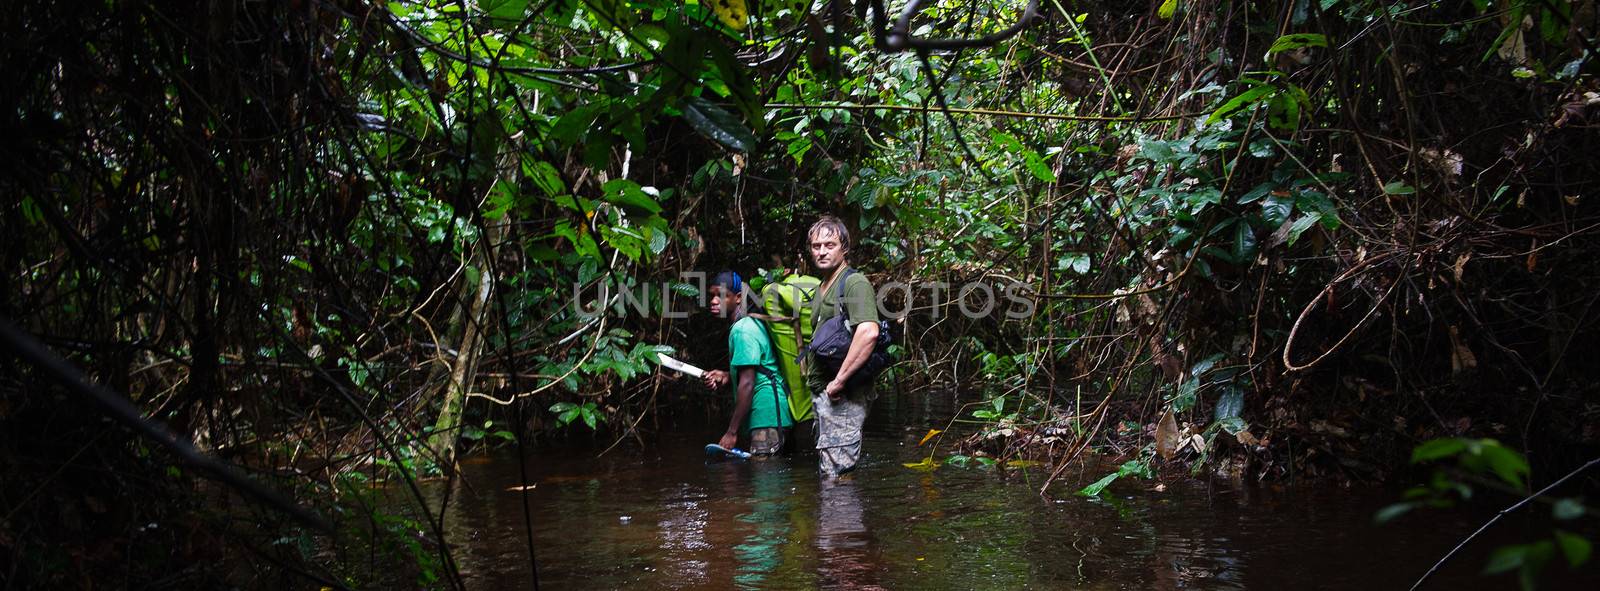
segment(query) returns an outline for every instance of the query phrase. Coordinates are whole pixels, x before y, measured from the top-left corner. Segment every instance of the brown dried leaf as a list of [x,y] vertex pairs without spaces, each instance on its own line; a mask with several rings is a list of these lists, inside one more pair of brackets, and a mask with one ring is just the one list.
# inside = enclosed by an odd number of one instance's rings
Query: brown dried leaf
[[1236,440],[1243,445],[1252,446],[1260,446],[1260,441],[1252,434],[1247,429],[1236,433]]
[[1458,327],[1452,325],[1448,327],[1448,332],[1452,345],[1451,362],[1453,375],[1476,368],[1477,363],[1475,356],[1466,345],[1460,335]]
[[1453,266],[1453,273],[1455,281],[1459,284],[1461,282],[1464,272],[1465,266],[1471,257],[1471,253],[1462,253],[1456,260]]
[[1155,437],[1157,453],[1164,459],[1170,459],[1175,455],[1178,444],[1178,428],[1173,414],[1169,411],[1158,421]]

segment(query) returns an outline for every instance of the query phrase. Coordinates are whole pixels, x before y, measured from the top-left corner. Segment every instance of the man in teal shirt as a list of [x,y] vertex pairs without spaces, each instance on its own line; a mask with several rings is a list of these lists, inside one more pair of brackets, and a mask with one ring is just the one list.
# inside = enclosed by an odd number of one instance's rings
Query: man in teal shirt
[[748,316],[744,304],[743,282],[738,275],[730,271],[719,273],[708,288],[712,314],[733,321],[729,335],[730,371],[712,370],[704,375],[705,385],[716,391],[736,378],[735,408],[728,427],[718,443],[725,449],[736,448],[741,430],[748,435],[747,451],[759,455],[774,454],[782,448],[788,430],[794,423],[787,402],[787,389],[779,372],[767,330],[760,320]]

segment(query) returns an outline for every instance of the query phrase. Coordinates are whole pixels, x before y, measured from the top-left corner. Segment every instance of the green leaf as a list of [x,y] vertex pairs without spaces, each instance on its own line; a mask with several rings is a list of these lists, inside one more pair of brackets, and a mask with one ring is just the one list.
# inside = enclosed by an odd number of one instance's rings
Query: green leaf
[[614,179],[601,186],[606,201],[619,205],[647,211],[652,214],[659,214],[662,210],[661,206],[642,189],[637,183],[627,179]]
[[[1243,407],[1243,390],[1237,387],[1229,386],[1218,400],[1214,409],[1214,420],[1222,421],[1227,419],[1240,417]],[[1230,431],[1231,435],[1237,431]]]
[[524,174],[542,191],[549,197],[556,197],[566,193],[566,188],[557,169],[551,163],[540,160],[525,161],[523,169]]
[[1312,33],[1297,33],[1280,36],[1269,48],[1266,54],[1270,55],[1284,51],[1306,47],[1328,47],[1328,41],[1325,35]]
[[1587,562],[1592,553],[1592,545],[1586,538],[1561,530],[1554,530],[1554,535],[1558,546],[1570,567],[1575,568]]
[[1173,17],[1175,13],[1178,4],[1177,0],[1166,0],[1158,7],[1158,16],[1163,19],[1169,19]]
[[1249,426],[1247,422],[1238,417],[1230,417],[1217,421],[1217,426],[1230,435],[1236,435],[1241,432],[1247,430]]
[[1176,394],[1172,401],[1172,410],[1175,412],[1183,412],[1193,407],[1196,401],[1196,397],[1199,386],[1199,382],[1198,378],[1192,378],[1181,383],[1177,390]]
[[525,15],[529,0],[487,0],[478,4],[480,8],[491,17],[505,21],[521,21]]
[[1241,221],[1236,224],[1235,240],[1231,254],[1235,264],[1244,265],[1253,259],[1258,250],[1258,240],[1249,224]]
[[1396,181],[1385,184],[1383,188],[1384,193],[1390,195],[1406,195],[1415,193],[1416,189],[1401,181]]
[[1088,272],[1090,267],[1091,259],[1089,255],[1085,253],[1068,253],[1058,260],[1056,266],[1058,270],[1071,270],[1079,274],[1084,274]]
[[[915,470],[931,472],[939,467],[939,462],[935,460],[931,455],[921,461],[914,463],[902,463],[904,467]],[[965,461],[961,462],[964,466]]]
[[1262,216],[1269,226],[1274,227],[1279,226],[1287,220],[1292,212],[1294,204],[1292,199],[1287,197],[1280,197],[1275,195],[1268,198],[1262,202]]
[[1389,505],[1379,510],[1374,516],[1374,522],[1380,524],[1387,523],[1410,511],[1418,505],[1413,502],[1402,502]]
[[[789,143],[786,150],[787,155],[794,159],[796,165],[803,164],[804,155],[814,146],[812,140],[808,137],[801,137]],[[867,186],[858,184],[858,188]]]
[[740,152],[751,152],[758,141],[747,126],[726,110],[699,97],[689,97],[684,100],[682,111],[685,120],[699,133],[733,150]]
[[1467,449],[1468,444],[1466,440],[1458,438],[1443,438],[1428,441],[1414,448],[1411,458],[1411,463],[1420,463],[1457,455]]
[[1575,519],[1584,515],[1586,511],[1585,507],[1578,499],[1572,498],[1562,498],[1555,502],[1552,508],[1552,513],[1554,518],[1560,520],[1568,520]]
[[1509,545],[1496,548],[1484,566],[1483,574],[1500,574],[1521,567],[1525,562],[1529,547],[1525,545]]
[[1269,101],[1268,122],[1272,127],[1282,130],[1294,130],[1299,126],[1301,115],[1301,103],[1289,92],[1281,92],[1274,95]]
[[571,146],[576,144],[579,138],[583,137],[599,115],[608,106],[603,104],[594,104],[577,108],[561,116],[553,126],[549,136],[553,140],[565,146]]
[[659,254],[663,252],[668,244],[668,240],[666,234],[660,230],[652,230],[649,245],[649,249],[652,254]]
[[1044,161],[1038,154],[1030,150],[1025,153],[1025,163],[1027,168],[1034,177],[1043,182],[1050,183],[1055,183],[1057,178],[1053,170]]
[[1106,487],[1119,478],[1120,473],[1112,473],[1103,477],[1099,480],[1085,487],[1075,494],[1083,496],[1096,496],[1102,493]]
[[1319,213],[1310,213],[1299,218],[1292,224],[1289,230],[1287,243],[1292,246],[1299,237],[1308,229],[1321,219],[1322,215]]
[[1523,486],[1524,479],[1530,472],[1529,465],[1521,455],[1515,451],[1495,443],[1496,444],[1482,446],[1481,454],[1488,463],[1491,470],[1505,482],[1519,488]]
[[1253,87],[1228,100],[1207,118],[1206,125],[1214,124],[1249,106],[1265,100],[1277,92],[1277,88],[1266,84],[1262,84]]

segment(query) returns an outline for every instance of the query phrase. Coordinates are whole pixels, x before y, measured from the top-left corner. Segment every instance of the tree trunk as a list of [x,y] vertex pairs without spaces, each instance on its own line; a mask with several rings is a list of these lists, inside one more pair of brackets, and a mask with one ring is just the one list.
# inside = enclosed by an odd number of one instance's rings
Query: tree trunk
[[441,465],[451,463],[453,459],[466,393],[474,380],[477,360],[481,347],[484,324],[487,318],[488,305],[494,281],[490,263],[494,256],[494,245],[497,233],[493,227],[487,227],[478,248],[479,280],[462,320],[465,324],[449,380],[444,389],[444,399],[429,444]]

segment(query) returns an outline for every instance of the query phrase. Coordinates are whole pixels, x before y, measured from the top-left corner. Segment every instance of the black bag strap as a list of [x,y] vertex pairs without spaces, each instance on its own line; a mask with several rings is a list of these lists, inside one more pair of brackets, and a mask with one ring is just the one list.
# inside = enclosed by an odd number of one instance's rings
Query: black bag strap
[[848,310],[843,303],[845,288],[849,275],[855,272],[854,267],[847,267],[842,270],[840,275],[837,280],[837,284],[834,288],[836,299],[836,314],[844,318],[847,327],[849,323],[849,319]]
[[[779,396],[780,388],[785,395],[789,395],[789,386],[781,374],[776,374],[763,363],[758,363],[756,366],[760,372],[766,373],[768,377],[774,384],[773,392],[774,402],[774,410],[779,428],[783,427],[781,418],[784,407],[779,406],[785,402]],[[761,325],[769,339],[768,346],[768,354],[776,361],[775,341],[769,325],[757,317],[756,322]],[[791,422],[795,421],[791,412]]]

